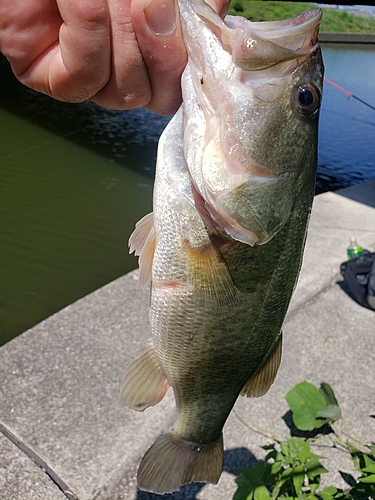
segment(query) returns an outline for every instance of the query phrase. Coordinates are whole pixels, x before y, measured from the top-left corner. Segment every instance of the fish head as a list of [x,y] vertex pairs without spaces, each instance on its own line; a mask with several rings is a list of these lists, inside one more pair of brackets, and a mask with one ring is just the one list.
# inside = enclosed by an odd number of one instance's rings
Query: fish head
[[[211,218],[232,238],[250,245],[266,244],[286,223],[298,197],[307,193],[311,199],[316,174],[318,117],[322,91],[323,65],[317,37],[321,16],[321,9],[311,9],[291,19],[281,21],[254,23],[242,18],[227,16],[225,23],[202,1],[195,6],[196,14],[204,26],[206,38],[210,38],[205,60],[188,50],[190,59],[183,84],[185,113],[185,154],[194,187],[204,201],[204,207]],[[197,98],[192,101],[193,90]]]

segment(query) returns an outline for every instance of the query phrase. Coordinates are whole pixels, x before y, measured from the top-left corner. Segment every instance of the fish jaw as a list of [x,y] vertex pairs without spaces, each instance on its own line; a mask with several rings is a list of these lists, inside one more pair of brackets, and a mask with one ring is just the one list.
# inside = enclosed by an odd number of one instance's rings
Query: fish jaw
[[[196,55],[190,48],[196,49],[199,44],[202,50],[208,47],[217,67],[219,62],[218,54],[222,53],[222,49],[230,54],[233,64],[245,70],[260,70],[272,67],[286,61],[299,60],[303,57],[308,57],[318,48],[318,33],[322,15],[321,9],[317,8],[308,10],[292,18],[280,21],[263,22],[252,22],[240,16],[228,16],[223,20],[216,13],[204,0],[180,1],[180,11],[185,22],[184,37],[190,59],[194,59]],[[219,43],[213,43],[210,33],[214,35]],[[197,64],[198,56],[193,63]],[[210,45],[204,43],[209,41]],[[202,29],[205,25],[206,29]]]
[[[251,245],[267,243],[283,227],[305,183],[313,183],[316,169],[317,121],[321,97],[323,65],[316,39],[322,12],[318,9],[313,9],[288,20],[265,23],[253,23],[242,18],[227,16],[225,24],[203,1],[193,5],[184,2],[182,14],[191,24],[185,24],[189,61],[182,80],[184,103],[184,151],[193,184],[205,203],[206,210],[223,231],[234,239]],[[300,110],[299,103],[301,91],[314,98],[310,110]]]

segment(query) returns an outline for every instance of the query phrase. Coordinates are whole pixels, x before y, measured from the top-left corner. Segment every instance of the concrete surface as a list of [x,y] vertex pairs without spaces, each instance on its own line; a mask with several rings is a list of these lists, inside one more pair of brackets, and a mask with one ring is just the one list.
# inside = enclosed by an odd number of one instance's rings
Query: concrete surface
[[22,451],[7,438],[2,434],[0,434],[0,498],[5,500],[43,500],[47,499],[66,500],[66,496],[61,491],[55,483],[47,477],[44,471],[37,465]]
[[[352,234],[364,248],[375,251],[375,219],[374,200],[375,180],[337,193],[324,193],[315,198],[301,275],[285,322],[283,360],[275,383],[267,395],[255,400],[240,398],[225,427],[225,463],[223,475],[217,486],[196,483],[182,487],[180,492],[162,497],[137,491],[135,477],[140,458],[159,433],[171,424],[174,414],[173,399],[170,393],[162,403],[139,414],[124,408],[119,401],[119,385],[125,369],[148,334],[147,313],[148,294],[141,291],[137,283],[137,271],[130,273],[71,305],[29,330],[0,349],[0,427],[7,436],[0,434],[0,500],[17,499],[59,500],[66,498],[84,500],[137,500],[166,499],[229,500],[236,489],[235,479],[242,467],[252,464],[264,454],[261,446],[267,444],[268,435],[289,436],[289,415],[284,396],[298,381],[307,380],[316,384],[325,381],[332,385],[347,421],[365,441],[375,441],[375,313],[358,305],[340,288],[339,264],[346,259],[345,250]],[[345,487],[339,471],[354,474],[350,459],[342,450],[332,448],[329,434],[316,451],[327,458],[325,464],[330,471],[324,482]],[[53,471],[54,482],[36,463],[45,464]]]

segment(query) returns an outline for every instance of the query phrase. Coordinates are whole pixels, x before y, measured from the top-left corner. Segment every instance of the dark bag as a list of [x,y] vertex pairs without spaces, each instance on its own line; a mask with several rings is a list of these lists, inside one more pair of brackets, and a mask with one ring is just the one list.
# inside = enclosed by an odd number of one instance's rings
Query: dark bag
[[341,264],[340,271],[344,279],[340,284],[343,289],[349,295],[357,302],[364,307],[375,310],[375,253],[372,253],[364,249],[361,256],[345,262]]

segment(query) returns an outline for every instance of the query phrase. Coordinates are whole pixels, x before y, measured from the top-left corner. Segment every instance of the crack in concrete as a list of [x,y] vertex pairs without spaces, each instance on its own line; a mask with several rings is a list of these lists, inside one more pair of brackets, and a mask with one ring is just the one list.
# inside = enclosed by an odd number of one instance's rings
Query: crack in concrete
[[29,458],[37,465],[40,467],[42,471],[48,475],[49,477],[69,500],[79,500],[79,499],[56,473],[45,461],[28,446],[20,440],[3,425],[0,422],[0,432],[9,440]]
[[284,321],[284,325],[293,319],[298,313],[316,302],[322,294],[324,294],[331,289],[337,285],[341,282],[340,278],[342,278],[341,273],[336,273],[328,282],[313,295],[307,298],[300,304],[288,311],[285,317]]

